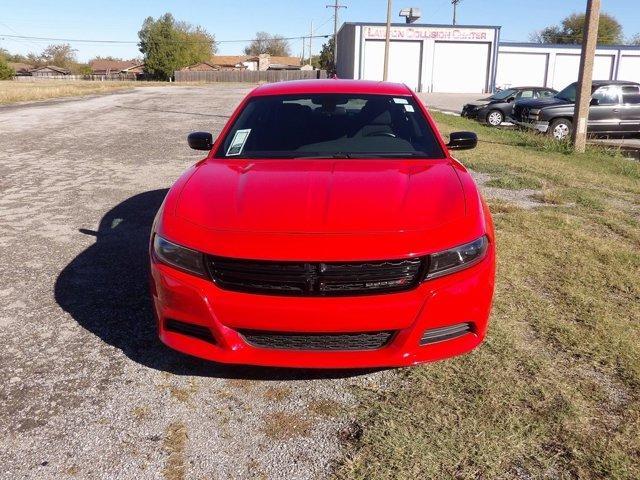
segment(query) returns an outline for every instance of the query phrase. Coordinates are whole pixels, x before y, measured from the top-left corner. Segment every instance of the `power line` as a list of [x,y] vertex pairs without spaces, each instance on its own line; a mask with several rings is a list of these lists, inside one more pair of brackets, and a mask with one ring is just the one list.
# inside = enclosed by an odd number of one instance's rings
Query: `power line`
[[[39,41],[67,42],[72,43],[90,43],[113,44],[136,44],[140,43],[140,40],[108,40],[86,39],[55,38],[51,37],[43,37],[16,35],[0,34],[0,38],[5,39],[19,39]],[[235,39],[233,40],[214,40],[210,41],[204,40],[165,40],[164,43],[212,43],[247,43],[258,39]],[[282,40],[297,40],[309,38],[308,34],[307,36],[281,37]],[[326,34],[324,35],[313,35],[313,38],[329,38],[331,34]]]

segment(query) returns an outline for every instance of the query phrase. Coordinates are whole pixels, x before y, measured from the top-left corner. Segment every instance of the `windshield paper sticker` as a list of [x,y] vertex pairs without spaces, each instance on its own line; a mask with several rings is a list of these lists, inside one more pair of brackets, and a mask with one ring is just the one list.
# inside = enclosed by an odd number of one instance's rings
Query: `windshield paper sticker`
[[252,129],[241,129],[237,130],[227,151],[226,156],[233,156],[240,155],[242,152],[249,135]]
[[405,105],[404,107],[407,112],[409,112],[413,113],[415,111],[413,106],[411,105]]
[[398,98],[396,97],[392,100],[397,104],[408,104],[408,100],[404,98]]

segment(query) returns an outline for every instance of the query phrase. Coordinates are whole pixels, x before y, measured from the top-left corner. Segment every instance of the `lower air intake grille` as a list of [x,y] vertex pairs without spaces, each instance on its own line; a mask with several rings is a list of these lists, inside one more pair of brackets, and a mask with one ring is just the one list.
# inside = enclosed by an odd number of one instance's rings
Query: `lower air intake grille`
[[374,350],[384,347],[391,339],[394,332],[390,331],[358,333],[323,334],[305,334],[281,333],[241,330],[240,332],[247,342],[256,347],[274,349],[299,350],[324,350],[328,351],[361,350]]
[[219,287],[227,290],[276,295],[303,296],[337,296],[388,293],[408,290],[417,286],[424,271],[425,259],[417,258],[397,260],[358,262],[301,262],[247,260],[209,256],[207,261],[211,277]]
[[420,345],[424,345],[452,339],[474,331],[471,323],[461,323],[456,325],[432,329],[426,330],[421,338]]
[[203,326],[179,321],[171,319],[167,319],[165,323],[166,330],[200,339],[212,343],[216,343],[214,338],[208,328]]

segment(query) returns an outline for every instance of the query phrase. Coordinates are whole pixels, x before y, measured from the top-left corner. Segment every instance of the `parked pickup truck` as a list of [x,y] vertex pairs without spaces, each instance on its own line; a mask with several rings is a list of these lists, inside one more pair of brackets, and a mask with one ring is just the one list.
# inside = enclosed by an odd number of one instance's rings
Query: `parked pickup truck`
[[[593,80],[592,95],[588,121],[588,133],[601,134],[640,134],[640,84],[626,81],[597,81]],[[517,101],[508,120],[521,127],[531,128],[550,135],[559,140],[567,139],[571,134],[573,128],[577,83],[572,83],[553,97],[546,99],[537,99]]]

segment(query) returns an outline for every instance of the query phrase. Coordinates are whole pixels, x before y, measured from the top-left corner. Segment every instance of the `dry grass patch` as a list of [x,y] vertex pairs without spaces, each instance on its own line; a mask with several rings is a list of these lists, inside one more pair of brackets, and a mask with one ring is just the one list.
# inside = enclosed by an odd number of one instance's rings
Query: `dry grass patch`
[[313,423],[309,419],[305,418],[299,414],[295,414],[286,412],[277,412],[268,414],[263,417],[264,423],[262,431],[268,438],[280,440],[286,440],[295,437],[306,437],[310,436],[313,427]]
[[263,397],[267,400],[271,402],[279,402],[287,398],[291,395],[291,389],[284,387],[269,387],[263,392]]
[[145,82],[123,81],[73,81],[61,80],[57,81],[53,80],[49,81],[44,80],[42,81],[0,81],[0,105],[26,101],[44,100],[57,98],[109,93],[115,91],[131,89],[135,87],[169,85],[165,82]]
[[174,422],[168,426],[163,443],[163,449],[168,456],[162,474],[166,480],[184,480],[186,472],[186,463],[185,450],[188,437],[186,426],[179,422]]
[[310,413],[317,416],[332,417],[336,417],[342,414],[345,408],[339,403],[333,400],[327,399],[318,399],[310,401],[307,408]]
[[532,209],[515,208],[504,201],[490,201],[497,229],[498,273],[493,313],[486,342],[471,354],[446,361],[399,371],[396,386],[380,393],[362,391],[358,418],[364,433],[354,444],[355,450],[337,472],[339,478],[470,478],[640,479],[640,268],[640,224],[637,207],[640,201],[640,164],[592,147],[584,155],[569,154],[560,146],[543,148],[546,138],[483,128],[472,122],[449,116],[436,116],[443,130],[479,130],[481,143],[476,151],[460,152],[461,161],[493,176],[535,179],[545,186],[540,196],[551,206]]

